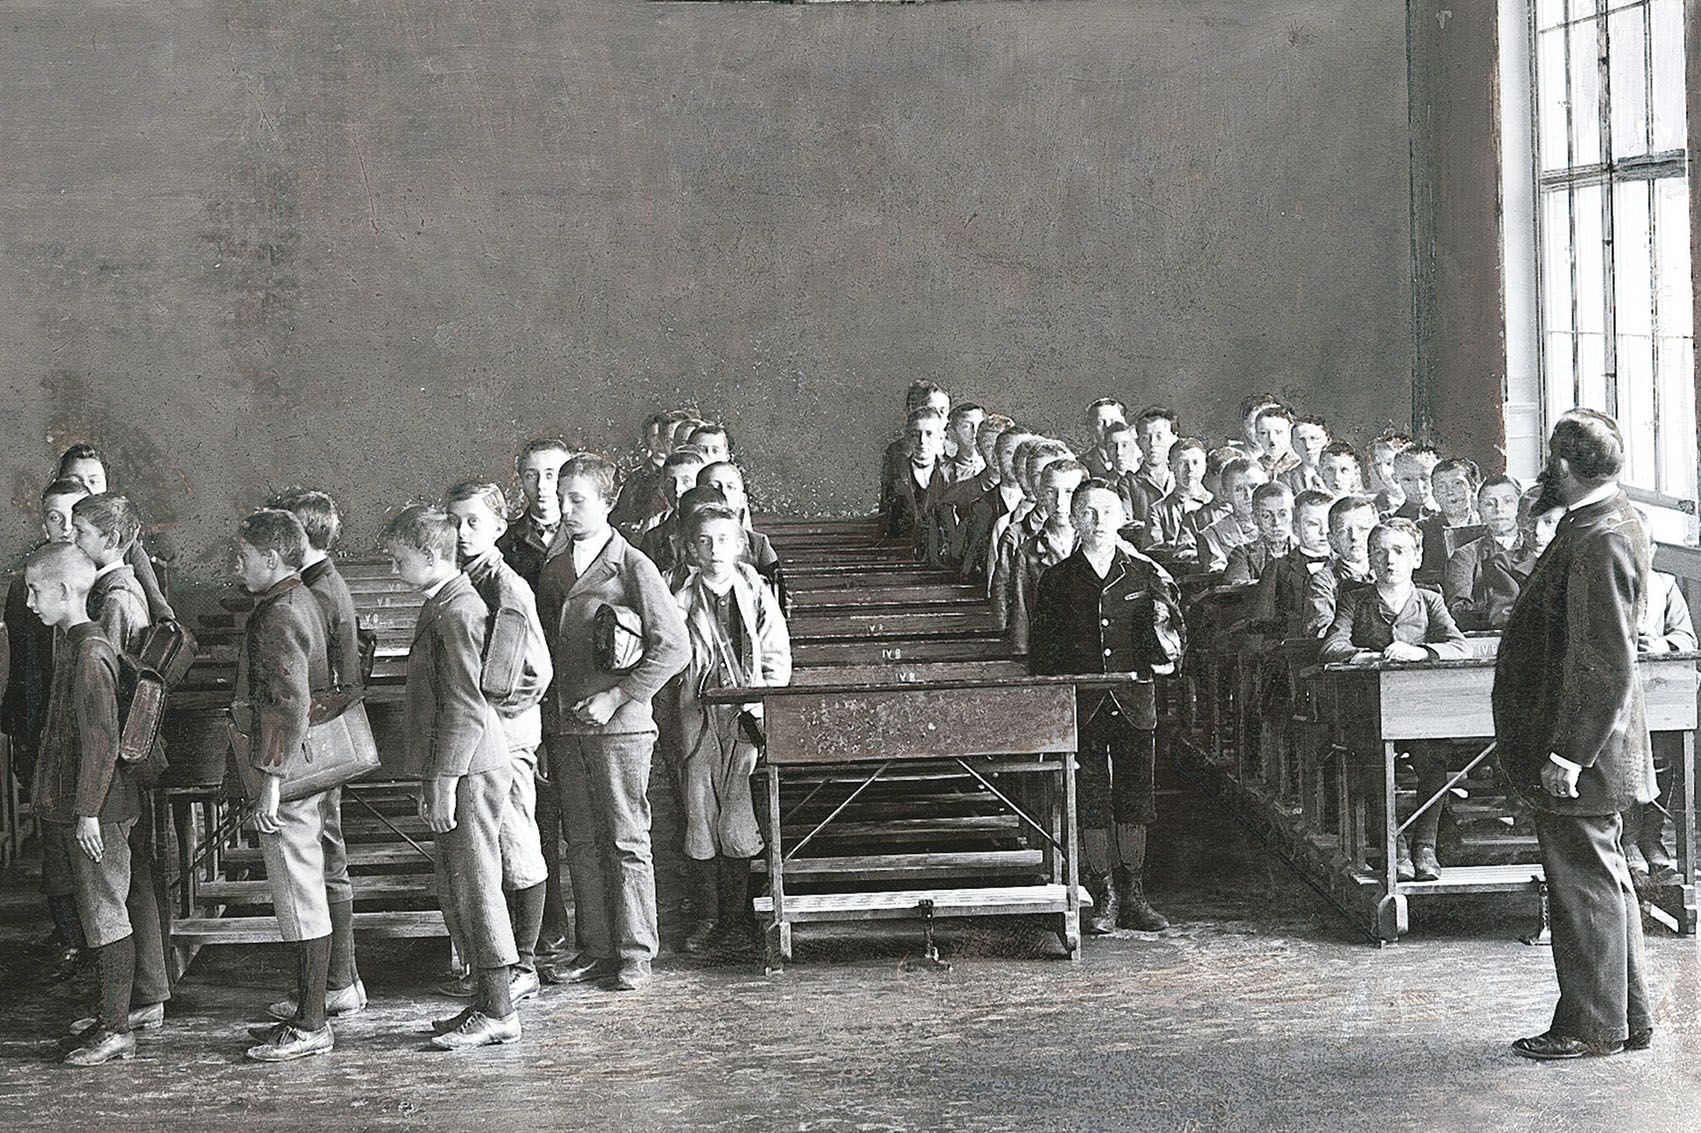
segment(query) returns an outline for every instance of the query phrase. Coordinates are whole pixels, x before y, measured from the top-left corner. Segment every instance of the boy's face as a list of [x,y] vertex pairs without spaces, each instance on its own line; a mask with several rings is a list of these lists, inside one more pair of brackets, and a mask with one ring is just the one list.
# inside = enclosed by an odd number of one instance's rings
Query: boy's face
[[1293,425],[1291,440],[1294,449],[1307,467],[1314,467],[1318,464],[1322,451],[1329,443],[1328,433],[1322,426],[1307,422]]
[[1502,537],[1509,536],[1517,529],[1520,499],[1518,491],[1508,484],[1496,484],[1483,488],[1478,495],[1478,505],[1481,519],[1491,533]]
[[80,459],[71,462],[64,473],[65,478],[77,480],[84,484],[90,494],[102,494],[108,490],[108,484],[106,470],[100,461],[92,459]]
[[1229,477],[1224,485],[1234,514],[1245,522],[1253,518],[1253,496],[1257,488],[1265,484],[1266,478],[1260,469],[1252,468],[1236,476]]
[[977,451],[975,447],[976,435],[980,425],[984,418],[984,411],[972,410],[959,415],[951,423],[952,438],[958,453],[966,457],[971,452]]
[[1369,559],[1372,573],[1378,583],[1384,585],[1403,585],[1410,582],[1417,564],[1416,545],[1407,533],[1395,531],[1385,531],[1369,544]]
[[741,474],[730,464],[715,467],[703,482],[705,486],[713,487],[722,492],[728,506],[741,511],[746,508],[748,503]]
[[118,558],[118,549],[109,545],[107,537],[86,517],[73,516],[72,521],[73,531],[72,542],[99,566],[104,566]]
[[1011,442],[1004,446],[1001,439],[1001,448],[997,450],[1001,479],[1006,483],[1021,486],[1022,480],[1016,462],[1018,452],[1021,442],[1027,439],[1025,434],[1005,434],[1012,437]]
[[1286,543],[1292,529],[1292,503],[1290,498],[1276,496],[1254,504],[1253,514],[1262,540],[1270,544]]
[[592,478],[581,476],[570,476],[562,481],[560,486],[561,524],[572,538],[594,536],[606,529],[613,502],[604,496]]
[[550,449],[528,454],[522,462],[520,470],[522,489],[527,501],[529,512],[537,519],[545,523],[553,523],[558,520],[559,510],[557,491],[560,470],[569,458],[567,453],[558,449]]
[[691,541],[690,550],[694,564],[706,575],[715,578],[723,577],[741,557],[745,547],[744,533],[736,522],[723,519],[711,519],[700,524]]
[[1271,414],[1259,418],[1257,425],[1257,440],[1265,455],[1278,458],[1291,451],[1292,423],[1281,416]]
[[1398,452],[1396,448],[1384,442],[1375,442],[1372,447],[1372,473],[1374,481],[1381,487],[1397,486],[1394,471],[1394,465]]
[[46,497],[42,503],[42,528],[45,539],[52,543],[69,543],[73,541],[74,531],[72,519],[72,510],[77,500],[84,498],[83,494],[66,494]]
[[1432,478],[1432,486],[1436,502],[1448,517],[1465,517],[1471,513],[1474,496],[1466,471],[1450,468],[1448,471]]
[[697,434],[691,442],[703,450],[705,463],[713,463],[729,459],[729,448],[727,435],[723,432],[705,432]]
[[281,568],[281,562],[276,552],[262,550],[239,538],[236,542],[235,572],[239,584],[250,593],[262,593],[273,584]]
[[442,573],[442,564],[431,551],[400,545],[391,545],[388,550],[392,563],[393,573],[411,587],[423,590],[434,584]]
[[1062,458],[1052,452],[1044,454],[1031,455],[1026,465],[1022,479],[1025,494],[1030,501],[1038,503],[1042,488],[1042,480],[1046,467]]
[[1172,454],[1171,468],[1178,487],[1190,490],[1203,483],[1207,460],[1206,454],[1199,449],[1191,447]]
[[1362,507],[1353,509],[1337,519],[1331,526],[1329,536],[1330,547],[1334,554],[1344,561],[1357,564],[1364,564],[1367,560],[1369,535],[1376,525],[1374,508]]
[[676,506],[684,493],[696,486],[698,475],[705,465],[699,462],[675,465],[667,470],[668,477],[667,486],[669,502]]
[[949,395],[943,390],[930,395],[925,405],[938,411],[943,420],[949,417],[951,404]]
[[1141,466],[1142,456],[1140,445],[1135,433],[1127,429],[1122,429],[1107,437],[1104,442],[1111,467],[1115,472],[1133,472]]
[[1138,444],[1150,467],[1161,467],[1167,464],[1170,452],[1177,438],[1170,422],[1164,418],[1151,418],[1140,421],[1136,428]]
[[1293,529],[1302,551],[1310,556],[1319,557],[1327,555],[1330,549],[1328,526],[1328,505],[1314,504],[1298,508],[1294,517]]
[[1555,507],[1536,516],[1533,527],[1534,547],[1537,554],[1542,553],[1553,540],[1560,522],[1564,516],[1566,510],[1562,507]]
[[26,607],[36,613],[42,622],[49,627],[59,626],[68,619],[75,605],[74,596],[62,579],[40,570],[28,570],[26,574]]
[[1248,444],[1254,447],[1261,447],[1259,424],[1259,415],[1263,412],[1264,406],[1259,406],[1250,411],[1243,419],[1242,430],[1243,437]]
[[1042,487],[1039,504],[1047,516],[1060,521],[1067,519],[1074,493],[1085,478],[1081,472],[1075,471],[1060,472],[1048,470],[1042,478]]
[[918,466],[926,466],[936,461],[943,451],[944,430],[941,422],[934,418],[927,418],[910,423],[907,430],[911,460]]
[[1103,444],[1109,429],[1114,425],[1124,422],[1124,411],[1113,405],[1101,405],[1093,410],[1090,426],[1094,437],[1098,443]]
[[1338,496],[1357,493],[1362,487],[1357,463],[1351,456],[1344,453],[1337,453],[1321,457],[1319,464],[1319,475],[1330,492]]
[[1077,506],[1072,506],[1071,519],[1080,542],[1088,547],[1101,547],[1113,540],[1126,521],[1120,497],[1114,492],[1095,487],[1085,491]]
[[471,498],[448,503],[446,513],[456,522],[457,536],[457,550],[462,562],[472,561],[496,549],[496,542],[507,529],[506,520],[494,513],[482,498]]
[[1435,503],[1432,493],[1432,465],[1422,458],[1406,456],[1402,454],[1393,461],[1393,473],[1395,482],[1408,501],[1415,501],[1419,506],[1433,508]]

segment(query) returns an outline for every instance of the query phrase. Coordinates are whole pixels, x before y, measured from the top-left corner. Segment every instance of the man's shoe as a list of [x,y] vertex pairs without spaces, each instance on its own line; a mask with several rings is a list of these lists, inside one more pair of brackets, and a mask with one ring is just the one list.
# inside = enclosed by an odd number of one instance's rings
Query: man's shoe
[[334,1046],[334,1033],[329,1023],[316,1031],[303,1031],[288,1022],[281,1024],[270,1040],[250,1048],[245,1052],[249,1059],[265,1062],[280,1062],[293,1060],[329,1052]]
[[1441,871],[1435,847],[1427,844],[1418,844],[1412,859],[1413,879],[1419,881],[1434,881],[1440,879]]
[[1511,1044],[1515,1052],[1523,1057],[1539,1060],[1559,1060],[1612,1055],[1625,1050],[1624,1042],[1593,1043],[1571,1036],[1550,1032],[1539,1035],[1518,1039]]
[[518,1012],[514,1012],[503,1018],[494,1019],[474,1010],[454,1029],[435,1035],[430,1041],[430,1045],[441,1050],[467,1049],[480,1046],[510,1043],[521,1037],[521,1028]]
[[287,1022],[272,1022],[270,1023],[250,1024],[247,1028],[247,1032],[251,1038],[259,1042],[276,1042]]
[[516,1004],[524,1000],[537,997],[540,990],[540,978],[535,970],[516,968],[511,971],[510,980],[510,994],[511,1002]]
[[[325,1010],[328,1017],[345,1017],[361,1012],[367,1005],[367,996],[363,983],[357,979],[355,983],[344,988],[329,990],[326,997]],[[268,1005],[267,1012],[272,1018],[285,1021],[294,1019],[298,1016],[297,1003],[294,999],[284,999]]]
[[64,947],[49,961],[48,978],[55,982],[65,982],[78,978],[84,971],[93,968],[93,950],[71,947]]
[[98,1026],[86,1035],[83,1042],[66,1054],[62,1060],[65,1064],[82,1067],[98,1066],[114,1060],[128,1060],[134,1056],[136,1044],[135,1036],[130,1033],[119,1034]]
[[646,961],[624,961],[620,965],[613,984],[616,991],[636,991],[641,989],[652,980],[651,964]]
[[1143,891],[1143,871],[1127,869],[1121,873],[1120,884],[1118,926],[1145,932],[1159,932],[1169,928],[1169,920],[1151,906]]
[[1397,840],[1396,853],[1396,881],[1411,881],[1415,879],[1415,868],[1408,842],[1402,837]]
[[432,1020],[430,1024],[431,1035],[439,1035],[455,1030],[465,1023],[477,1010],[476,1006],[469,1005],[453,1016]]
[[439,994],[455,998],[472,998],[476,992],[476,974],[470,969],[462,975],[439,983],[436,989]]
[[[164,1003],[161,1002],[131,1009],[128,1015],[128,1024],[130,1031],[151,1030],[162,1027],[165,1019]],[[74,1037],[81,1037],[93,1030],[99,1022],[96,1017],[87,1017],[74,1021],[69,1028],[69,1034]]]
[[617,970],[616,962],[610,959],[597,959],[580,952],[563,963],[539,964],[539,973],[543,981],[553,984],[589,982],[613,975]]
[[1093,904],[1083,923],[1083,931],[1088,935],[1107,935],[1114,931],[1118,917],[1118,903],[1116,891],[1108,875],[1091,874],[1085,880],[1084,885]]
[[558,935],[552,938],[540,939],[535,946],[535,955],[541,959],[552,959],[562,956],[568,952],[570,945],[564,936]]
[[1636,1052],[1645,1051],[1651,1048],[1654,1030],[1651,1026],[1631,1032],[1623,1045],[1623,1050],[1627,1052]]
[[699,956],[708,954],[713,951],[721,928],[717,919],[710,917],[698,920],[685,939],[682,947],[686,953]]

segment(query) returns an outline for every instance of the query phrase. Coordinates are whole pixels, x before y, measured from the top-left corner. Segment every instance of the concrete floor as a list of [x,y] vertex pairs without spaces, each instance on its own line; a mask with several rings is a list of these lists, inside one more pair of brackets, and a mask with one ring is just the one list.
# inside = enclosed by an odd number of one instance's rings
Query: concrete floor
[[900,925],[874,931],[799,930],[797,961],[780,976],[700,964],[666,952],[652,988],[638,995],[550,988],[523,1008],[525,1039],[512,1046],[450,1055],[424,1049],[424,1021],[457,1006],[428,992],[446,956],[437,942],[362,946],[361,963],[373,1006],[338,1026],[338,1050],[325,1057],[269,1068],[243,1062],[244,1024],[287,986],[280,949],[205,950],[179,988],[166,1029],[143,1036],[136,1060],[89,1072],[56,1066],[54,1039],[85,1001],[73,986],[39,987],[39,962],[24,944],[47,929],[27,871],[8,875],[1,896],[0,1128],[214,1129],[299,1128],[666,1130],[1346,1129],[1693,1130],[1701,1103],[1701,969],[1694,939],[1649,938],[1661,1029],[1653,1052],[1564,1064],[1534,1065],[1510,1054],[1510,1039],[1545,1028],[1555,989],[1548,952],[1516,943],[1529,915],[1488,902],[1414,910],[1413,936],[1391,949],[1370,948],[1279,865],[1271,866],[1202,801],[1175,797],[1155,896],[1179,926],[1160,937],[1127,933],[1089,942],[1083,964],[1059,960],[1052,937],[1021,925],[955,922],[942,927],[951,972],[905,972],[920,935]]

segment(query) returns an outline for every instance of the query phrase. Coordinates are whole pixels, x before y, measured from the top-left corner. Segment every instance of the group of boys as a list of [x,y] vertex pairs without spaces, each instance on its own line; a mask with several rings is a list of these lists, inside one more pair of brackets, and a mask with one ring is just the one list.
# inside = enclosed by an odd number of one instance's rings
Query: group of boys
[[[526,506],[514,517],[499,485],[471,479],[451,486],[440,504],[406,507],[383,528],[382,545],[398,578],[424,595],[407,661],[400,773],[419,782],[418,814],[435,839],[436,888],[450,939],[467,968],[440,989],[471,1001],[460,1013],[430,1022],[431,1046],[448,1050],[512,1042],[521,1035],[517,1005],[548,983],[597,983],[627,992],[646,985],[658,947],[648,788],[658,734],[682,803],[682,840],[697,883],[688,951],[745,955],[753,944],[749,860],[763,850],[749,787],[760,739],[760,713],[704,699],[716,687],[787,683],[791,664],[776,557],[751,525],[741,470],[730,461],[726,429],[681,412],[647,421],[645,454],[623,485],[614,462],[550,438],[527,445],[515,462]],[[86,1067],[134,1056],[137,1031],[162,1026],[169,991],[141,779],[117,757],[121,711],[119,660],[153,621],[175,619],[140,544],[141,520],[126,498],[106,491],[104,458],[78,445],[41,497],[44,544],[31,554],[6,606],[13,644],[3,722],[44,831],[43,887],[66,961],[92,950],[99,973],[99,1010],[73,1026],[64,1061]],[[325,728],[358,706],[368,670],[351,592],[330,557],[342,522],[335,502],[322,491],[290,489],[243,519],[234,536],[235,576],[252,599],[240,646],[230,719],[231,751],[246,782],[281,937],[294,953],[295,995],[266,1008],[273,1021],[250,1027],[255,1061],[289,1061],[333,1049],[331,1019],[364,1010],[367,995],[355,965],[353,898],[341,825],[341,791],[303,771]],[[556,851],[564,839],[575,913],[570,947]]]

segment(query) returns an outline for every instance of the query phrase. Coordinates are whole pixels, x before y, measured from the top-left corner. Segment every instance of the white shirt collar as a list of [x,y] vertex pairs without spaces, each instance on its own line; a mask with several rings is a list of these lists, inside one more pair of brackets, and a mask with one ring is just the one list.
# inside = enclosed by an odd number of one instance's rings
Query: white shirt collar
[[1567,515],[1581,508],[1594,504],[1613,497],[1619,492],[1620,486],[1618,480],[1611,480],[1596,488],[1570,504],[1566,507]]
[[579,540],[572,540],[570,548],[576,575],[582,575],[589,566],[609,543],[613,536],[613,528],[609,527],[601,535]]
[[450,575],[438,583],[428,588],[423,592],[427,600],[434,598],[439,592],[457,577],[457,575]]
[[108,564],[97,568],[94,578],[98,579],[112,572],[117,570],[121,567],[127,565],[125,559],[120,558]]

